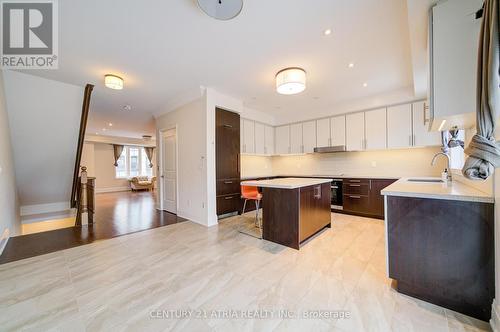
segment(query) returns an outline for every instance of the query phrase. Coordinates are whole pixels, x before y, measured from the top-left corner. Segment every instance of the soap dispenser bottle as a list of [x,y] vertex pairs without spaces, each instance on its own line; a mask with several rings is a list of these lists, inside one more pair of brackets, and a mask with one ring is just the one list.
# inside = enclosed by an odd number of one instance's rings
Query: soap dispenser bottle
[[448,170],[446,167],[442,173],[441,172],[441,177],[442,181],[446,183],[447,181],[448,183]]

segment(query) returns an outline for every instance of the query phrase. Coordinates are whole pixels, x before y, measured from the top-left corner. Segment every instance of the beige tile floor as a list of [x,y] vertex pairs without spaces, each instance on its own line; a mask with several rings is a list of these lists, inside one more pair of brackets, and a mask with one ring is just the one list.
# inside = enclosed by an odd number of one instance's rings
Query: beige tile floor
[[[218,227],[207,228],[189,222],[153,229],[0,266],[0,330],[55,331],[212,331],[479,331],[488,330],[488,325],[460,314],[401,295],[394,291],[385,275],[383,221],[333,214],[333,228],[325,231],[297,251],[240,234],[238,230],[242,223],[253,222],[251,213],[248,217],[236,217],[224,220]],[[338,319],[325,318],[311,319],[297,318],[298,315],[333,312],[347,311],[350,318]],[[193,310],[193,315],[208,315],[199,317],[171,319],[167,317],[168,310]],[[257,309],[268,318],[246,319],[243,314]],[[277,310],[294,316],[290,318],[277,317]],[[220,316],[231,314],[231,320]],[[162,314],[164,318],[150,318]],[[220,317],[211,317],[215,313]]]

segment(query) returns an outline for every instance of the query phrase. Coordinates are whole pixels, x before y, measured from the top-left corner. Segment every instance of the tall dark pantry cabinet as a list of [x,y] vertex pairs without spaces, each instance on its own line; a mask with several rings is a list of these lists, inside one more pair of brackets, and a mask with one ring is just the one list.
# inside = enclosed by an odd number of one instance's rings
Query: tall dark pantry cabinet
[[240,118],[239,114],[221,109],[216,108],[216,184],[217,206],[217,215],[219,216],[235,212],[239,212],[241,204],[240,193]]

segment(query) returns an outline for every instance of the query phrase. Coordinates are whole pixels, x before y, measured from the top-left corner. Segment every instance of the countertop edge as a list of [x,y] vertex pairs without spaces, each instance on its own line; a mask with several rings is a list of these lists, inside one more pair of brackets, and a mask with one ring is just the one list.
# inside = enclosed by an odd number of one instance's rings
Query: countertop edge
[[410,197],[415,198],[421,198],[436,199],[445,200],[464,201],[482,203],[494,203],[494,197],[481,197],[466,195],[457,195],[437,194],[433,194],[413,192],[409,192],[389,191],[382,190],[381,194],[385,196]]

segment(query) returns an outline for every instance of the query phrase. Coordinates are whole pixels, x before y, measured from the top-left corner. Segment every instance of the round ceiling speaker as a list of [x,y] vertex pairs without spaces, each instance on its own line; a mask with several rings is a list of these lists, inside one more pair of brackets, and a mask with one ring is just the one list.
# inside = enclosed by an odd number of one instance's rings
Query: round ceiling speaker
[[232,19],[238,15],[241,11],[243,7],[243,0],[197,0],[199,7],[209,16],[219,20],[228,20]]

